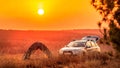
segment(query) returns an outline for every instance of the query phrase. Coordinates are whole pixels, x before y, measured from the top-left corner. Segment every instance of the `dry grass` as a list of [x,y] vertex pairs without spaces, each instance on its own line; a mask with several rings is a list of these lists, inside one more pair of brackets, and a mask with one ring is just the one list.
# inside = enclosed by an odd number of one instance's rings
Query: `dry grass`
[[114,68],[112,67],[116,68],[120,68],[120,54],[119,56],[112,53],[107,52],[105,53],[99,53],[101,54],[96,53],[92,53],[84,55],[76,56],[54,56],[51,58],[43,58],[39,59],[35,57],[33,57],[34,59],[27,60],[23,60],[22,57],[22,55],[21,54],[15,55],[1,55],[0,58],[0,68]]

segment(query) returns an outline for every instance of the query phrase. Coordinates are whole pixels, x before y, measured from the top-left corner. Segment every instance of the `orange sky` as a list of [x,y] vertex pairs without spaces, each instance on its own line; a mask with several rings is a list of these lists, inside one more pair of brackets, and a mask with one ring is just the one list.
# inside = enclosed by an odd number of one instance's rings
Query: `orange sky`
[[[27,30],[60,30],[77,29],[94,29],[98,28],[97,23],[101,18],[100,17],[99,13],[94,9],[92,5],[90,5],[90,0],[0,0],[0,29],[10,29]],[[44,15],[38,15],[38,9],[40,9],[40,8],[44,9],[45,13]]]

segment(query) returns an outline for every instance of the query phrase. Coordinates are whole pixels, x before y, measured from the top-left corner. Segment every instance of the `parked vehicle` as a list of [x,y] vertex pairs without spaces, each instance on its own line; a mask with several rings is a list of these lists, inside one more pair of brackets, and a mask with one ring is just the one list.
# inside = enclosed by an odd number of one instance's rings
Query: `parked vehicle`
[[82,39],[83,40],[78,40],[72,41],[67,45],[59,50],[59,54],[62,55],[63,54],[64,55],[68,54],[73,55],[77,55],[82,54],[88,52],[100,52],[101,51],[100,48],[96,42],[97,41],[92,40],[88,40]]

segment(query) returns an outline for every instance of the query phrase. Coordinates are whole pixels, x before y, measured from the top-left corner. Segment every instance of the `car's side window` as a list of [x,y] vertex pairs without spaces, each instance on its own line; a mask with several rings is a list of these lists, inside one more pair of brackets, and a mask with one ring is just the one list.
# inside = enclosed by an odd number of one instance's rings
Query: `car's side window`
[[78,43],[78,46],[83,47],[84,47],[86,46],[82,43]]
[[84,44],[80,42],[81,43],[77,42],[77,45],[74,47],[85,47],[85,45]]

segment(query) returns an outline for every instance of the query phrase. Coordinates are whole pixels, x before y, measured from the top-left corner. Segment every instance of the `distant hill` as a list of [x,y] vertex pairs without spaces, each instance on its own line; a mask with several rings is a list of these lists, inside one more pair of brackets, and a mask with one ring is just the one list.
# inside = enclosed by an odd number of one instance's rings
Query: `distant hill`
[[56,31],[58,30],[54,31],[56,30],[0,30],[0,38],[1,42],[3,40],[28,40],[26,39],[31,40],[35,40],[46,39],[47,41],[47,38],[52,38],[53,39],[54,37],[58,37],[62,36],[60,37],[69,36],[73,36],[71,37],[78,35],[79,38],[86,35],[100,35],[100,32],[96,29],[82,29],[78,30],[62,30]]

